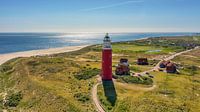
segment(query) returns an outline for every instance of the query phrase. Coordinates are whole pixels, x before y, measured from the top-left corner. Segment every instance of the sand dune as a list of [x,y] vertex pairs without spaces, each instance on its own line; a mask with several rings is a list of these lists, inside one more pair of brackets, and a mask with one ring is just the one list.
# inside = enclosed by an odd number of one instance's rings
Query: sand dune
[[40,55],[38,56],[44,55],[48,55],[67,52],[73,51],[80,50],[80,49],[85,47],[89,45],[84,45],[82,46],[72,46],[66,47],[56,48],[46,49],[40,50],[36,50],[28,51],[20,52],[5,54],[0,54],[0,65],[11,59],[19,57],[25,57],[36,56]]

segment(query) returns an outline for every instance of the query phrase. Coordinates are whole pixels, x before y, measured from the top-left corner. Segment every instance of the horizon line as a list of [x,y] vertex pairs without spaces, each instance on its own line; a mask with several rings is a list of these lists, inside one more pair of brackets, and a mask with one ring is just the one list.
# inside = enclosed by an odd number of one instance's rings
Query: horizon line
[[43,32],[37,31],[9,31],[1,32],[0,30],[0,33],[106,33],[104,34],[109,33],[200,33],[200,31],[149,31],[151,32],[145,31],[143,31],[139,32],[141,31],[133,32],[135,31],[131,32],[129,31],[127,32],[123,31],[125,32],[58,32],[60,31],[56,32],[52,31],[53,32],[49,31],[41,31]]

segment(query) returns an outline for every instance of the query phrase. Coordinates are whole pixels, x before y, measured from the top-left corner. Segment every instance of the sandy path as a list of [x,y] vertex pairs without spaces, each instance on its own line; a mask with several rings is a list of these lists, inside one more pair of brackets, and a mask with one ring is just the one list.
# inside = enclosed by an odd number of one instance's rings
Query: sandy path
[[101,82],[99,82],[93,86],[92,91],[92,98],[98,112],[105,112],[104,108],[102,107],[97,95],[97,88],[99,84],[100,86]]
[[19,57],[28,57],[40,55],[48,55],[67,52],[73,51],[80,50],[80,49],[85,47],[89,45],[84,45],[82,46],[72,46],[59,48],[55,48],[40,50],[36,50],[28,51],[20,52],[5,54],[0,54],[0,65],[11,59]]

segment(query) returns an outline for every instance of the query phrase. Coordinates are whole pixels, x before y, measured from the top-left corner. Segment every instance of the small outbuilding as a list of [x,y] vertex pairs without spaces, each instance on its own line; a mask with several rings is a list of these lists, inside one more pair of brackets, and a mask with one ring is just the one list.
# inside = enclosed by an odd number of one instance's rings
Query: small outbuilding
[[130,74],[130,70],[129,66],[128,59],[120,59],[120,61],[118,65],[116,66],[116,70],[115,71],[116,75],[129,75]]
[[121,59],[120,60],[120,64],[125,64],[123,65],[129,66],[128,59],[123,58]]
[[160,63],[159,66],[161,68],[166,68],[166,66],[171,62],[169,61],[164,61]]
[[146,58],[138,58],[137,63],[139,65],[148,65],[149,63],[148,64],[148,59]]
[[169,73],[176,73],[177,72],[177,68],[175,64],[174,63],[171,63],[167,64],[166,68],[166,72]]

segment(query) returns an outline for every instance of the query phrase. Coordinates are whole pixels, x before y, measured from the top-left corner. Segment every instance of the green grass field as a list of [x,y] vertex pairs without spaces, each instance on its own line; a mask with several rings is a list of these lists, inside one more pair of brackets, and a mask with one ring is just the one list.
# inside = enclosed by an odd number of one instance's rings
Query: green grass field
[[200,110],[200,96],[199,98],[200,92],[200,68],[199,64],[200,58],[200,49],[187,53],[179,56],[172,60],[174,62],[178,64],[180,72],[180,74],[169,74],[162,72],[155,72],[149,73],[154,75],[154,85],[157,85],[154,89],[146,87],[139,85],[130,85],[119,84],[119,82],[115,82],[115,90],[117,94],[117,101],[116,101],[114,106],[111,105],[104,92],[103,86],[101,84],[98,88],[98,92],[99,98],[102,103],[104,107],[107,111],[118,112],[199,112]]
[[[98,92],[99,98],[102,103],[107,110],[107,111],[120,112],[174,112],[199,112],[200,110],[200,96],[199,98],[200,92],[200,69],[199,67],[194,75],[190,74],[182,74],[183,69],[180,69],[181,74],[169,74],[161,72],[154,72],[150,73],[153,74],[155,78],[154,79],[154,83],[156,86],[156,88],[151,90],[146,90],[145,87],[143,89],[139,88],[142,85],[122,85],[118,84],[118,82],[115,83],[115,87],[117,94],[117,99],[116,103],[113,107],[105,96],[104,92],[103,87],[102,85],[98,87],[99,91]],[[195,65],[196,61],[200,60],[200,56],[199,54],[193,64],[190,60],[190,64]],[[183,55],[179,56],[175,59],[172,61],[179,62],[178,58],[183,57],[181,56]],[[199,50],[193,51],[196,52],[200,52],[200,48]],[[190,55],[190,53],[189,53],[186,55]],[[194,53],[192,52],[191,52],[192,55]]]
[[[82,112],[94,112],[96,110],[91,98],[91,90],[94,84],[97,82],[96,77],[98,75],[101,68],[101,45],[94,45],[82,49],[82,50],[48,56],[24,58],[20,58],[14,59],[0,66],[0,110],[5,109],[12,111],[29,111],[52,112],[59,111]],[[107,89],[111,88],[115,88],[115,91],[112,91],[111,99],[108,101],[105,95],[103,85],[98,86],[98,95],[105,109],[109,111],[126,112],[130,112],[134,111],[141,112],[182,112],[186,111],[196,112],[200,111],[200,100],[198,96],[200,92],[199,62],[200,58],[198,54],[199,50],[177,57],[172,61],[174,61],[180,64],[180,75],[172,74],[168,74],[161,72],[153,72],[154,78],[154,85],[130,84],[119,82],[114,82],[113,84],[109,85]],[[160,60],[165,56],[167,56],[173,53],[182,51],[191,47],[185,46],[181,46],[180,43],[188,42],[193,43],[199,42],[199,37],[174,37],[170,38],[152,38],[145,40],[132,41],[128,42],[113,43],[113,73],[115,69],[115,65],[119,62],[120,58],[128,58],[131,66],[131,71],[136,72],[141,72],[150,69]],[[145,57],[149,59],[150,65],[144,66],[135,65],[138,57]],[[7,99],[16,104],[16,106],[6,105],[2,106],[3,98],[3,94],[8,92]],[[22,99],[10,96],[17,96],[19,92],[22,97]],[[195,65],[195,68],[190,66]],[[175,43],[173,45],[169,43]]]

